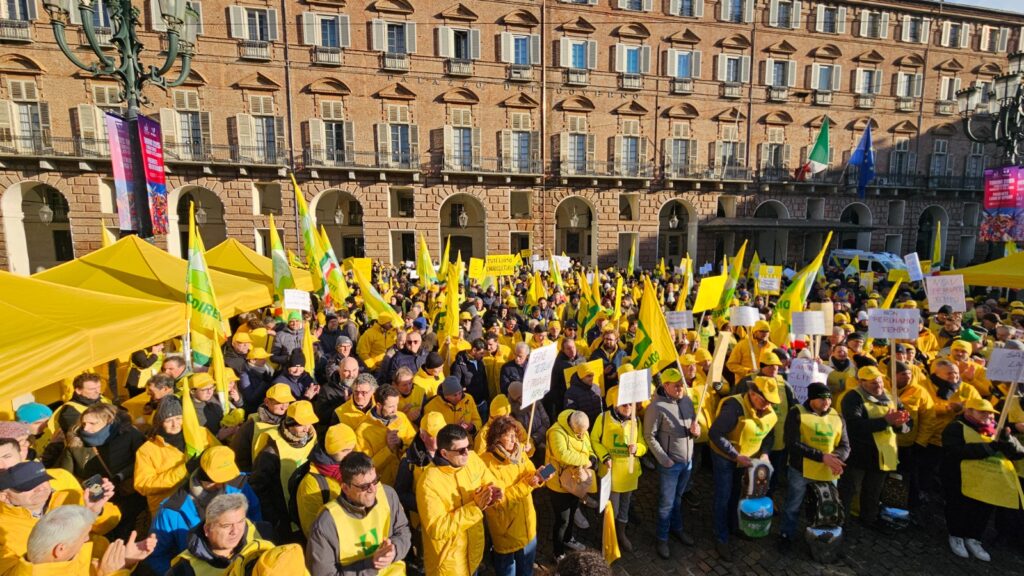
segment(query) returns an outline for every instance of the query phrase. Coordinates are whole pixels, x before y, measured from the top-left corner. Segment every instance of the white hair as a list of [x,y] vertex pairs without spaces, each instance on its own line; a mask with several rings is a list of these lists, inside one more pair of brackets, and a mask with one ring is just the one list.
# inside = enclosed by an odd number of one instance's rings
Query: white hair
[[214,522],[221,516],[227,513],[240,509],[247,512],[248,508],[248,500],[242,493],[232,493],[230,494],[221,494],[213,498],[207,506],[205,514],[205,522],[210,523]]
[[72,505],[63,505],[43,515],[33,528],[28,539],[26,557],[28,561],[34,564],[44,563],[51,559],[50,555],[57,545],[74,546],[85,531],[90,529],[96,518],[96,514],[84,506]]
[[572,413],[568,418],[568,422],[573,431],[579,433],[580,429],[585,432],[589,427],[589,417],[585,412],[577,410]]
[[520,341],[515,346],[515,354],[518,355],[524,352],[528,354],[530,351],[529,345],[527,343]]

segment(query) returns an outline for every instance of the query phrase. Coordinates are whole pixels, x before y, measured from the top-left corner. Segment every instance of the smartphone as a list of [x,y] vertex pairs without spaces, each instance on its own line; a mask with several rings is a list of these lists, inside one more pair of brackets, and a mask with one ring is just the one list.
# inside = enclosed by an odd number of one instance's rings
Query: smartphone
[[555,471],[554,465],[549,463],[538,470],[539,475],[545,482],[549,479],[554,475]]
[[103,480],[102,475],[96,474],[83,482],[83,488],[87,497],[89,502],[97,502],[102,499],[104,495]]

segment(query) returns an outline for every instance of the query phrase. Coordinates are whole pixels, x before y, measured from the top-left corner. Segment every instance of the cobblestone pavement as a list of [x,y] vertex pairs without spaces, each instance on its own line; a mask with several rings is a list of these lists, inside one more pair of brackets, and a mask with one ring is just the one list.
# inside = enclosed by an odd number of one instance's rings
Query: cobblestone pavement
[[[832,564],[825,565],[812,560],[804,542],[797,542],[784,556],[776,550],[779,516],[773,521],[772,535],[764,539],[744,541],[734,538],[730,541],[736,548],[735,561],[730,564],[720,561],[714,549],[711,513],[711,468],[705,468],[696,475],[696,505],[686,508],[684,519],[687,532],[696,539],[696,547],[685,547],[670,538],[672,559],[663,561],[655,551],[655,528],[657,508],[657,472],[645,469],[633,501],[628,534],[635,550],[614,563],[614,573],[619,576],[733,574],[820,576],[940,575],[1024,574],[1024,542],[993,544],[994,532],[990,532],[984,544],[992,557],[992,563],[960,559],[949,551],[942,507],[934,503],[926,505],[915,526],[887,535],[863,527],[854,519],[847,519],[845,557]],[[551,552],[551,511],[546,490],[540,490],[535,495],[538,518],[538,574],[548,573],[553,564]],[[601,523],[595,509],[585,509],[591,527],[585,531],[576,530],[577,539],[600,551]],[[776,510],[781,509],[782,493],[776,495]],[[784,482],[779,491],[784,492]]]

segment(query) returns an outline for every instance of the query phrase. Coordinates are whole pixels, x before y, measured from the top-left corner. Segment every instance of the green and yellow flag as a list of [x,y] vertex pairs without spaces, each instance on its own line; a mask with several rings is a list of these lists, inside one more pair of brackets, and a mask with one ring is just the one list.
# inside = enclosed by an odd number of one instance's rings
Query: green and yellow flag
[[735,292],[742,269],[747,241],[744,241],[736,255],[732,260],[732,267],[725,267],[728,271],[728,278],[717,307],[712,311],[712,318],[720,318],[728,314]]
[[446,241],[446,243],[441,260],[437,276],[439,278],[448,278],[448,271],[450,255],[450,234]]
[[935,272],[941,269],[941,264],[942,260],[941,255],[942,242],[941,233],[941,221],[937,219],[933,243],[933,247],[931,257],[931,264],[930,271]]
[[843,272],[844,277],[857,276],[860,272],[860,266],[859,255],[855,255],[853,259],[849,263]]
[[446,280],[444,306],[444,310],[440,313],[439,336],[439,344],[448,338],[457,338],[459,335],[459,306],[460,302],[459,293],[459,282],[457,276],[457,271],[454,266],[448,266],[448,276]]
[[1015,241],[1006,241],[1004,247],[1004,257],[1007,256],[1018,253],[1019,250]]
[[329,305],[342,306],[349,293],[340,269],[324,249],[321,237],[318,233],[312,217],[308,210],[303,194],[297,183],[293,173],[291,177],[298,206],[300,229],[307,260],[308,268],[312,278],[314,286],[322,301]]
[[757,250],[755,250],[748,271],[747,277],[752,280],[757,279],[759,272],[760,267],[762,263],[759,257]]
[[649,367],[652,375],[657,373],[662,369],[677,360],[677,355],[669,329],[657,297],[657,293],[646,274],[643,278],[643,292],[640,301],[637,329],[631,363],[639,370]]
[[210,366],[214,353],[214,349],[219,347],[230,331],[226,321],[218,307],[214,290],[205,261],[205,249],[195,224],[194,204],[190,205],[188,262],[186,276],[187,323],[189,328],[189,349],[191,365]]
[[[321,225],[321,246],[329,262],[329,267],[326,273],[328,285],[331,291],[332,298],[332,302],[344,303],[351,294],[351,291],[345,279],[345,273],[336,256],[329,238],[325,230]],[[339,308],[342,304],[334,304],[335,308]]]
[[364,309],[368,318],[374,321],[381,313],[388,312],[397,318],[396,312],[372,284],[370,278],[366,278],[363,271],[358,266],[353,266],[352,270],[364,301]]
[[635,256],[636,252],[637,236],[630,236],[631,242],[629,258],[626,272],[629,277],[633,276],[635,271]]
[[780,297],[770,323],[770,340],[778,346],[788,345],[792,324],[792,312],[803,312],[808,294],[813,285],[818,270],[821,266],[832,236],[830,231],[821,250],[814,260],[794,276],[791,283]]
[[275,317],[279,320],[284,320],[283,302],[284,302],[284,290],[295,288],[295,283],[286,253],[276,227],[272,212],[269,217],[269,226],[270,248],[274,288],[274,301],[273,305]]
[[196,408],[191,395],[191,388],[190,379],[186,377],[182,393],[182,429],[188,458],[198,457],[208,446],[207,429],[200,424]]
[[430,257],[428,246],[425,239],[425,235],[421,234],[419,249],[417,253],[416,270],[420,284],[423,289],[428,289],[439,281],[434,269],[432,261]]
[[559,269],[558,263],[554,260],[553,255],[549,251],[549,273],[552,279],[553,284],[564,292],[565,290],[564,282]]

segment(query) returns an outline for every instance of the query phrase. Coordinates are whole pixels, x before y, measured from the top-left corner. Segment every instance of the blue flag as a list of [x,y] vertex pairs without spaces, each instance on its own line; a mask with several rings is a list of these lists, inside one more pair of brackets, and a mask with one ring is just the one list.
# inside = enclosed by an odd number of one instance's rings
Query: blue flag
[[871,126],[869,121],[867,127],[857,147],[852,154],[849,161],[850,165],[859,166],[857,188],[859,197],[864,199],[866,192],[866,187],[875,177],[875,155],[872,144]]

